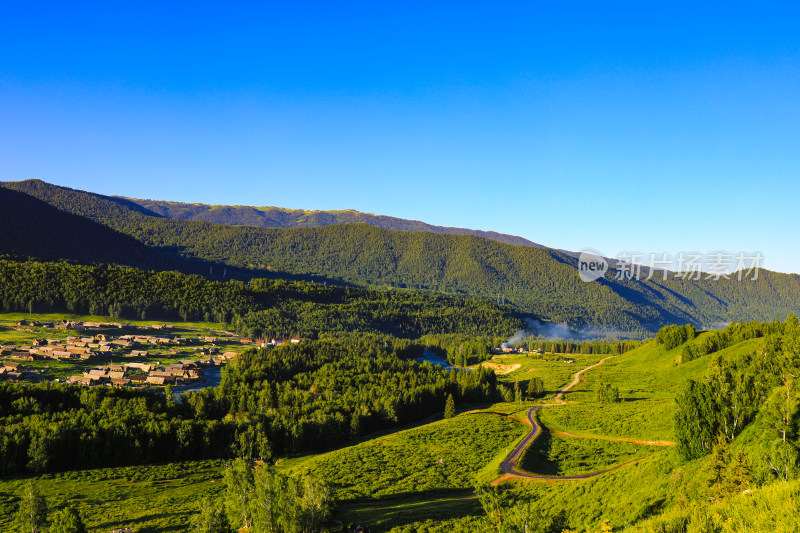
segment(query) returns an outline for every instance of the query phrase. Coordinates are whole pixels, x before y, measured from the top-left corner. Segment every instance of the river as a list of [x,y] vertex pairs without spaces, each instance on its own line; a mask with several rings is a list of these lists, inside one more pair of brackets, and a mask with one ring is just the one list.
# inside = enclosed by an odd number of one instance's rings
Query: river
[[222,366],[215,366],[213,367],[203,369],[203,379],[194,383],[173,388],[175,401],[180,402],[182,393],[198,391],[206,388],[219,386],[221,382],[221,376]]
[[447,370],[454,368],[443,357],[431,351],[426,348],[423,352],[422,357],[415,359],[419,362],[424,362],[426,361],[431,363],[442,367]]

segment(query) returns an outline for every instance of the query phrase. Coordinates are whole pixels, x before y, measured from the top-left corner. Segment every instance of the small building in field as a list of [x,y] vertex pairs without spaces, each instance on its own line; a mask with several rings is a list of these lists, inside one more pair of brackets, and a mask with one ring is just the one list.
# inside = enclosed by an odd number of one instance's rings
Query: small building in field
[[98,380],[91,376],[72,376],[69,378],[69,382],[74,384],[78,384],[86,386],[94,386],[99,384]]
[[127,368],[132,368],[140,370],[145,373],[149,373],[154,367],[154,366],[150,364],[140,363],[128,363],[123,366]]
[[146,378],[146,382],[150,384],[158,385],[175,384],[176,380],[175,376],[155,376],[151,375]]

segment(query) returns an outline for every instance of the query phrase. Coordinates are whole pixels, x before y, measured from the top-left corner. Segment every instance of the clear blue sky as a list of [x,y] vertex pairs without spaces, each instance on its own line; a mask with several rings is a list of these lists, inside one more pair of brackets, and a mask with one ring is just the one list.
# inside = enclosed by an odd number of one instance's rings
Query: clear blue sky
[[762,251],[767,269],[800,273],[800,191],[800,11],[790,3],[667,3],[635,2],[393,3],[157,3],[4,1],[0,6],[0,180],[35,178],[70,187],[143,198],[317,209],[349,208],[447,225],[502,231],[555,247],[576,250],[589,246],[612,256],[623,250],[662,252]]

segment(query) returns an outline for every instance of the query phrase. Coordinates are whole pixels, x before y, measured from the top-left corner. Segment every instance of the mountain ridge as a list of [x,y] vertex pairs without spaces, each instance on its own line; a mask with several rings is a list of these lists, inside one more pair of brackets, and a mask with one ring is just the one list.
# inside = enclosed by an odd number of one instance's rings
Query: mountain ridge
[[252,277],[302,277],[360,286],[387,286],[498,300],[534,317],[592,330],[651,333],[667,323],[691,323],[701,327],[722,325],[737,320],[771,320],[800,312],[800,276],[762,270],[757,281],[661,279],[659,275],[650,280],[626,279],[612,266],[606,276],[590,284],[579,280],[576,257],[553,249],[510,245],[472,235],[445,235],[426,232],[392,231],[361,223],[285,229],[232,226],[201,221],[185,221],[162,217],[126,200],[50,185],[40,181],[8,182],[4,186],[36,197],[59,209],[88,218],[177,258],[216,264],[241,269]]
[[18,259],[32,257],[44,260],[69,260],[87,264],[97,263],[118,264],[136,267],[193,270],[184,262],[145,245],[131,237],[84,217],[60,210],[33,196],[0,186],[0,202],[3,214],[2,230],[0,234],[0,251]]
[[539,247],[545,247],[522,237],[493,231],[434,225],[422,221],[368,213],[352,209],[332,210],[315,210],[295,209],[271,206],[221,205],[132,198],[120,196],[113,196],[134,203],[160,216],[187,221],[198,220],[229,225],[243,225],[267,228],[315,227],[346,223],[364,223],[385,229],[396,231],[428,231],[434,233],[454,235],[473,235],[513,245]]

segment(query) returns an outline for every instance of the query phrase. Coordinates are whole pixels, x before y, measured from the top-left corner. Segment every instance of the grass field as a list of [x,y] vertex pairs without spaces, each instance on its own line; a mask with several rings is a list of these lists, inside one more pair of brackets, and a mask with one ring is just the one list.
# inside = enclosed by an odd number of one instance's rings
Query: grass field
[[608,519],[615,530],[628,526],[675,502],[684,491],[682,476],[674,476],[675,470],[680,463],[672,448],[658,450],[643,460],[602,475],[585,480],[570,482],[531,482],[523,484],[521,490],[533,498],[536,512],[552,515],[562,510],[567,513],[571,528],[581,531],[597,527],[604,519]]
[[0,480],[0,531],[13,531],[12,523],[22,489],[29,480],[34,482],[46,498],[51,510],[56,510],[68,503],[77,508],[91,532],[106,532],[117,527],[135,527],[139,533],[190,531],[189,524],[199,502],[204,496],[217,494],[222,490],[221,473],[223,461],[203,461],[132,467],[98,469],[45,475],[38,477],[20,477]]
[[[488,362],[503,365],[520,365],[518,369],[498,376],[501,381],[508,382],[520,381],[525,382],[534,377],[542,378],[545,388],[550,396],[554,395],[560,388],[571,380],[573,374],[579,370],[597,362],[605,356],[601,355],[566,354],[561,355],[510,354],[496,356]],[[565,359],[573,360],[573,363],[564,362]]]
[[371,524],[377,527],[376,531],[385,531],[390,527],[421,519],[450,518],[473,514],[480,509],[472,495],[476,481],[490,481],[498,476],[497,466],[518,440],[528,432],[528,426],[502,415],[502,411],[517,411],[520,406],[516,404],[501,404],[490,409],[463,413],[455,417],[370,440],[359,444],[324,454],[284,461],[281,467],[289,471],[307,472],[325,480],[337,488],[339,497],[345,501],[340,514],[344,520]]
[[[673,440],[674,397],[684,388],[687,379],[699,380],[703,377],[712,355],[708,355],[687,363],[678,364],[677,360],[681,347],[668,351],[654,341],[607,361],[601,366],[585,374],[585,380],[564,397],[568,405],[541,410],[541,420],[549,427],[583,435],[600,435],[647,440]],[[601,382],[609,383],[620,389],[621,403],[599,403],[596,398],[596,389]],[[753,351],[764,339],[754,339],[718,352],[722,358]]]
[[534,473],[555,476],[572,476],[601,470],[649,455],[652,451],[649,447],[630,443],[594,439],[570,438],[551,434],[546,430],[537,438],[523,455],[520,465],[524,470]]
[[303,470],[329,482],[338,489],[340,498],[347,499],[382,496],[407,492],[446,489],[468,489],[473,486],[476,474],[497,455],[502,456],[515,441],[527,433],[528,428],[516,421],[489,412],[475,411],[375,439],[328,453],[285,462],[284,466],[289,470]]
[[[498,476],[497,466],[507,452],[527,431],[527,426],[505,416],[504,412],[514,413],[520,410],[520,404],[499,404],[489,409],[464,413],[455,417],[368,440],[359,444],[324,454],[296,458],[281,462],[283,471],[307,471],[338,487],[338,497],[345,500],[338,513],[345,520],[373,525],[373,531],[386,531],[392,527],[427,520],[463,519],[480,515],[480,507],[473,495],[473,484],[481,478],[488,482]],[[105,532],[115,527],[134,526],[142,533],[190,531],[188,525],[199,499],[222,490],[221,478],[222,460],[149,466],[101,469],[22,477],[0,480],[0,531],[9,531],[22,487],[29,480],[35,481],[54,510],[68,502],[77,507],[92,532]]]

